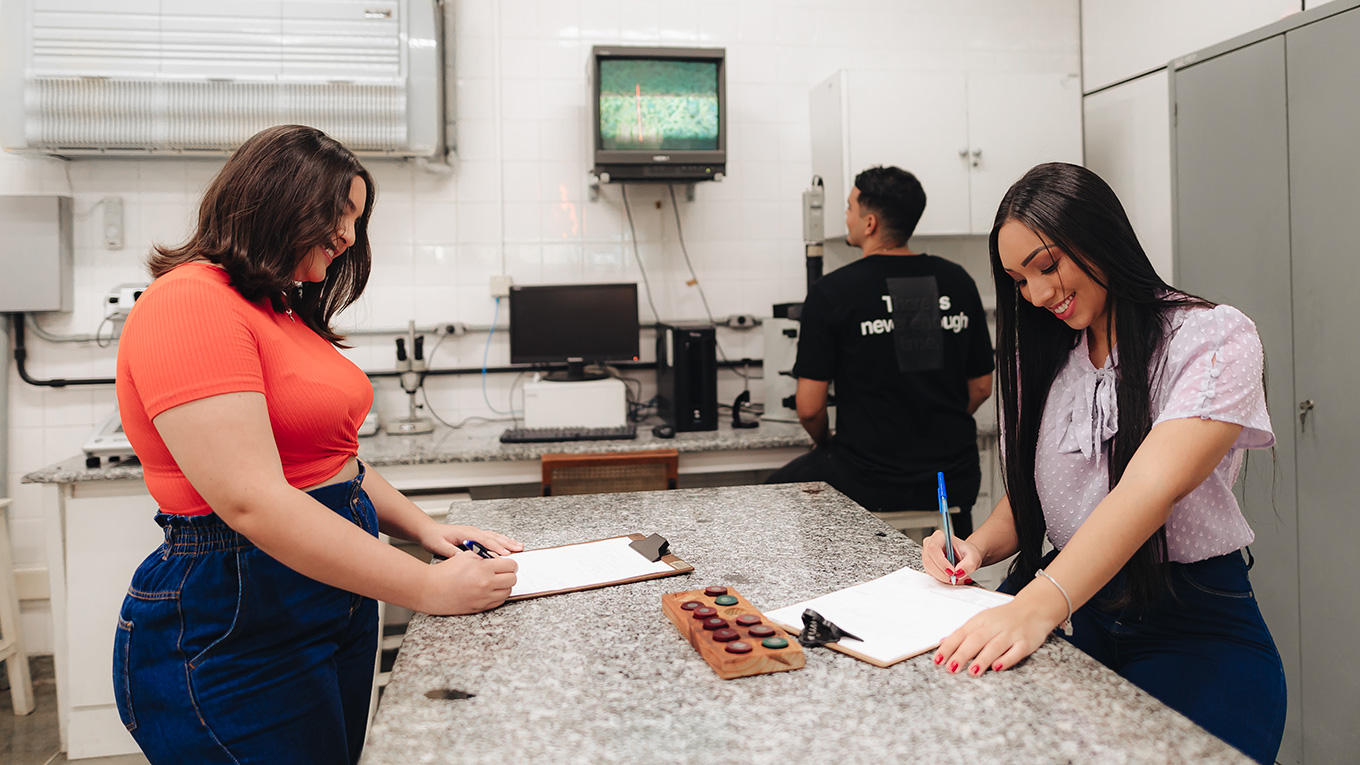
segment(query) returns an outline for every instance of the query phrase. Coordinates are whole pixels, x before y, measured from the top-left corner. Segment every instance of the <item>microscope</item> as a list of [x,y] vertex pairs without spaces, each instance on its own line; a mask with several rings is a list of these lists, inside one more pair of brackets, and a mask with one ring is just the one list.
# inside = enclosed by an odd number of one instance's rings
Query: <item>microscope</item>
[[391,421],[386,424],[386,432],[392,435],[411,435],[427,433],[433,431],[433,422],[428,418],[417,416],[418,405],[415,397],[419,391],[428,368],[423,354],[424,336],[415,334],[415,321],[408,323],[408,336],[396,338],[397,363],[395,368],[400,374],[400,385],[409,397],[409,413],[407,417]]

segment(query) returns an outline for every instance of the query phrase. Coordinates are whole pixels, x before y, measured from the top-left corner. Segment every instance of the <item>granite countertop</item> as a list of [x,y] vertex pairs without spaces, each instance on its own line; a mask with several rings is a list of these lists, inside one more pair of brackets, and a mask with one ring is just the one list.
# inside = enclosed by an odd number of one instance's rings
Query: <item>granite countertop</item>
[[[383,433],[359,439],[359,457],[374,466],[537,460],[544,453],[623,451],[670,448],[683,453],[765,449],[811,445],[811,439],[799,424],[762,420],[758,428],[732,429],[729,419],[721,419],[717,431],[682,432],[669,439],[656,438],[650,430],[660,420],[639,425],[637,439],[624,440],[503,444],[497,439],[509,423],[475,423],[456,430],[440,425],[431,433],[418,435],[390,435]],[[85,456],[77,456],[23,476],[23,483],[76,483],[102,481],[141,480],[143,467],[135,461],[94,468],[85,467]]]
[[[1244,756],[1063,641],[1053,638],[1015,669],[974,678],[947,674],[931,663],[929,653],[883,669],[826,649],[809,649],[802,670],[722,681],[668,622],[660,607],[661,594],[721,584],[732,586],[758,608],[769,611],[910,566],[920,568],[920,547],[822,483],[456,503],[449,520],[503,531],[534,548],[634,532],[661,533],[696,571],[688,575],[510,603],[488,613],[442,618],[416,615],[408,631],[370,732],[364,764],[491,761],[570,762],[968,762],[1211,763],[1248,762]],[[427,691],[460,690],[472,696],[458,700],[431,699]]]

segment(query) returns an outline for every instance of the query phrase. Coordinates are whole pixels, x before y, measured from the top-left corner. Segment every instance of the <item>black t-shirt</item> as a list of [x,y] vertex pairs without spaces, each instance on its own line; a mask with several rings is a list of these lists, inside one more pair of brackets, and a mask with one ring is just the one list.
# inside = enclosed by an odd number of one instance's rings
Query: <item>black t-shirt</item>
[[900,484],[934,481],[934,473],[977,458],[976,425],[968,410],[968,381],[994,371],[993,350],[977,285],[961,266],[935,256],[870,255],[832,272],[813,285],[802,310],[794,377],[834,382],[837,427],[832,441],[852,465],[875,479]]

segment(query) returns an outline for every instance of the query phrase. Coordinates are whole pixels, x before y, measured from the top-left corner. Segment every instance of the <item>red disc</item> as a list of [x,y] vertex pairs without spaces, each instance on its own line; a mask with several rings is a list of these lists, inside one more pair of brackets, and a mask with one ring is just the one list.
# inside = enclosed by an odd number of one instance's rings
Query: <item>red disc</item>
[[739,634],[735,629],[727,628],[722,628],[714,631],[712,636],[714,640],[721,642],[728,642],[737,640]]
[[717,615],[717,610],[711,607],[700,607],[693,610],[693,618],[698,619],[706,619]]
[[754,637],[762,638],[772,636],[776,634],[776,630],[768,625],[758,625],[750,628],[749,632]]
[[736,641],[728,644],[725,650],[730,653],[739,654],[744,654],[752,651],[752,647],[749,643],[741,641]]
[[736,620],[737,625],[744,627],[749,627],[760,624],[762,621],[759,616],[752,614],[744,614],[737,617]]
[[682,603],[681,608],[684,610],[694,610],[702,607],[702,603],[698,601],[689,601]]
[[715,616],[704,620],[703,624],[704,630],[717,630],[728,627],[728,622],[720,617]]
[[714,597],[727,594],[728,588],[724,586],[710,586],[705,589],[705,595],[712,597]]

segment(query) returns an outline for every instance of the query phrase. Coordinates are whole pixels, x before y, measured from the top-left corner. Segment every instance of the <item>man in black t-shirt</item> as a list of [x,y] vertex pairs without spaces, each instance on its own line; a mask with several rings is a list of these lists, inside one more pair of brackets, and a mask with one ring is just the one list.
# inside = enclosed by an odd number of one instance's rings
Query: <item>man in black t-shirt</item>
[[[924,209],[926,196],[915,176],[896,167],[875,167],[858,174],[847,204],[847,242],[864,250],[864,257],[825,276],[812,286],[802,309],[797,357],[792,374],[797,378],[796,407],[801,422],[816,442],[813,451],[776,471],[768,483],[824,480],[871,511],[937,510],[937,470],[945,473],[949,504],[964,511],[954,518],[955,534],[962,539],[972,532],[970,511],[977,498],[981,475],[973,414],[992,392],[993,350],[977,285],[962,267],[939,257],[912,252],[906,245]],[[835,382],[838,428],[831,434],[827,414],[828,389]]]

